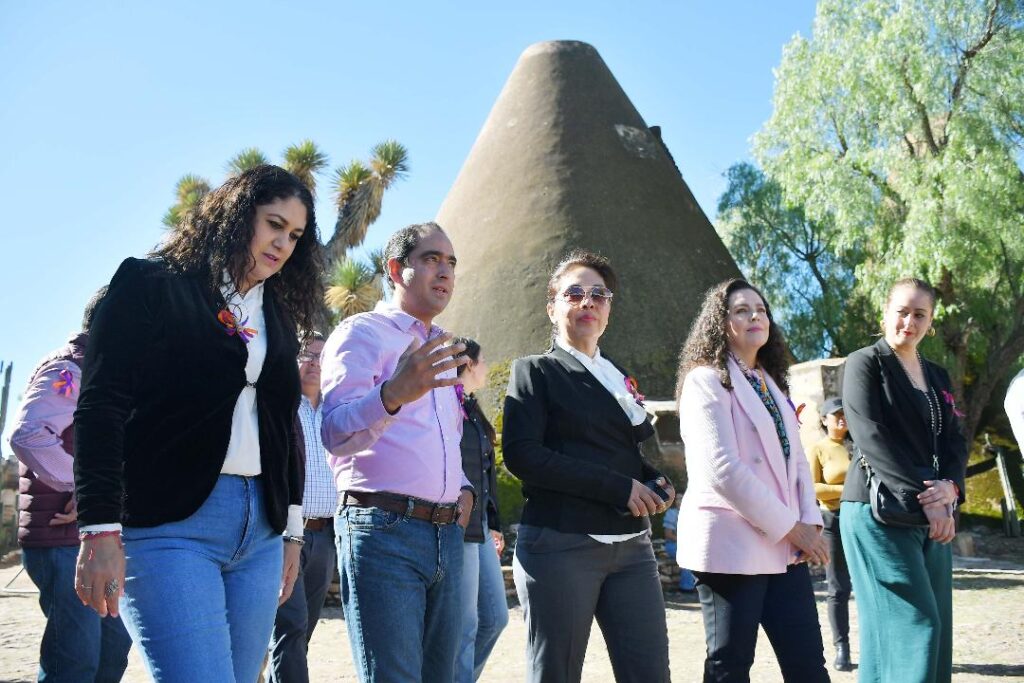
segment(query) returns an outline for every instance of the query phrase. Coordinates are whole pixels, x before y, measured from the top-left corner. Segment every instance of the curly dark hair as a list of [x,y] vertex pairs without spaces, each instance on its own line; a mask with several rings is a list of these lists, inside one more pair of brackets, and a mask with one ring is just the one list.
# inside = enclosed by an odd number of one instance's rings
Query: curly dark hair
[[214,297],[219,299],[223,272],[227,271],[234,283],[241,283],[255,264],[250,251],[250,244],[254,235],[256,208],[281,199],[298,198],[306,208],[307,220],[304,232],[297,242],[294,251],[277,276],[268,282],[284,308],[304,333],[316,328],[321,316],[324,292],[323,277],[323,256],[317,228],[313,198],[310,191],[296,176],[277,166],[261,165],[231,178],[218,188],[204,196],[197,206],[187,213],[180,224],[150,256],[161,258],[180,273],[202,276]]
[[782,331],[774,319],[769,304],[761,292],[747,281],[740,279],[731,279],[722,282],[706,292],[701,308],[691,327],[688,337],[680,352],[675,397],[678,402],[687,373],[696,367],[705,366],[717,369],[722,386],[731,392],[733,388],[727,365],[728,355],[726,330],[729,297],[735,292],[747,289],[759,295],[764,303],[769,322],[769,334],[767,342],[757,352],[757,364],[774,379],[784,393],[789,394],[788,374],[790,358]]

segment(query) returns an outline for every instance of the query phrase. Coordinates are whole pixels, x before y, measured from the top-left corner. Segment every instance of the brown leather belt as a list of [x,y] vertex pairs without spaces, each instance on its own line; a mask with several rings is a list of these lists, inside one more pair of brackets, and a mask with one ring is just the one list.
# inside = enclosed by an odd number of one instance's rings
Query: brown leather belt
[[456,503],[434,503],[417,498],[401,496],[396,494],[382,493],[351,492],[345,491],[342,500],[342,506],[375,507],[386,511],[404,515],[408,514],[409,517],[439,525],[445,525],[457,522],[459,516]]
[[333,525],[333,518],[329,517],[325,517],[321,518],[305,518],[303,528],[310,531],[317,532],[321,531],[329,525]]

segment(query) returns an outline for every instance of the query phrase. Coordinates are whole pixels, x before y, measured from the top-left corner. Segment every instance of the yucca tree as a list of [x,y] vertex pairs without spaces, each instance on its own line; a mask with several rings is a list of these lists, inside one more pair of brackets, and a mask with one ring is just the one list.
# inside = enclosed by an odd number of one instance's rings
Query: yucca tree
[[328,163],[328,156],[320,151],[312,140],[307,139],[295,145],[291,145],[284,150],[284,168],[300,179],[310,190],[315,196],[316,184],[315,175],[325,168]]
[[325,298],[325,303],[332,313],[333,324],[351,315],[372,310],[381,297],[380,278],[371,264],[346,255],[335,262],[329,274]]
[[271,163],[261,150],[255,147],[251,147],[243,150],[237,154],[228,162],[227,169],[229,177],[233,177],[258,166]]
[[335,171],[335,198],[339,213],[334,232],[327,244],[329,255],[337,259],[350,248],[360,245],[364,241],[369,227],[380,215],[384,191],[397,181],[405,177],[409,170],[407,149],[395,140],[387,140],[373,147],[369,167],[357,160]]
[[211,189],[209,181],[195,174],[187,174],[178,181],[175,188],[176,204],[169,208],[163,218],[164,225],[169,228],[175,228],[187,212],[193,208]]

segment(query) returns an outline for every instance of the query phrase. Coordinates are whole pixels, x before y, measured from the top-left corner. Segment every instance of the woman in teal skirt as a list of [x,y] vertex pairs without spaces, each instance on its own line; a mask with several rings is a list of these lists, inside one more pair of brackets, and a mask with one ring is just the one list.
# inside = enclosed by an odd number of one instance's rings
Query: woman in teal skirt
[[[919,355],[918,344],[931,330],[936,297],[934,288],[920,279],[899,279],[890,289],[883,320],[884,337],[871,346],[855,351],[846,361],[842,404],[856,448],[845,482],[841,503],[840,526],[858,612],[860,643],[860,683],[949,683],[952,673],[952,558],[949,544],[955,535],[954,508],[963,501],[967,448],[947,371]],[[876,519],[869,504],[868,471],[886,488],[898,509],[917,515],[918,526],[899,526]]]

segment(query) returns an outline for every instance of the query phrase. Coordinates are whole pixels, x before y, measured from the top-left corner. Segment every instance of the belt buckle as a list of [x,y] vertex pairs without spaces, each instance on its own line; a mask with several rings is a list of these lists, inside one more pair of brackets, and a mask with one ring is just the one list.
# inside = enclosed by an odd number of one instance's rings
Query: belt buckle
[[[441,504],[434,504],[431,513],[431,522],[440,525],[444,525],[452,523],[451,508],[446,507]],[[446,521],[442,521],[441,514],[446,512],[450,513]]]

